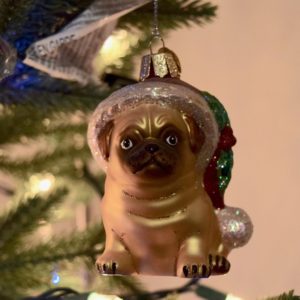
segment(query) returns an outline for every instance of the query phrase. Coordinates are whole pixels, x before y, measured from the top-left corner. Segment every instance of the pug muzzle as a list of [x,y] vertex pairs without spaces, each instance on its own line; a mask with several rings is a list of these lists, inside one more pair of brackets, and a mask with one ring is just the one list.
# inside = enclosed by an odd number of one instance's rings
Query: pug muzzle
[[152,140],[150,141],[146,141],[142,143],[129,152],[125,157],[125,161],[127,165],[133,174],[136,174],[141,171],[145,169],[151,165],[157,167],[162,173],[167,174],[172,173],[176,165],[178,160],[178,156],[176,152],[172,149],[160,142],[156,140]]

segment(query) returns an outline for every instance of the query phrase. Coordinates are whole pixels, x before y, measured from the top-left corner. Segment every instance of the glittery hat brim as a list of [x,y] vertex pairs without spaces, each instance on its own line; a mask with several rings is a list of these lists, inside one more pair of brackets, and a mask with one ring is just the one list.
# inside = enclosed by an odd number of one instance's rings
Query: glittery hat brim
[[113,93],[99,104],[94,113],[90,121],[88,131],[88,141],[92,154],[103,170],[106,171],[107,162],[102,155],[99,149],[98,143],[98,139],[101,134],[103,129],[108,122],[115,119],[119,115],[126,113],[127,110],[131,110],[144,103],[156,104],[165,107],[170,107],[188,115],[193,118],[204,133],[205,137],[205,141],[199,154],[197,167],[202,168],[206,166],[211,158],[218,142],[219,136],[218,126],[213,113],[210,109],[206,101],[197,90],[188,87],[183,85],[169,83],[158,81],[147,81],[127,86]]

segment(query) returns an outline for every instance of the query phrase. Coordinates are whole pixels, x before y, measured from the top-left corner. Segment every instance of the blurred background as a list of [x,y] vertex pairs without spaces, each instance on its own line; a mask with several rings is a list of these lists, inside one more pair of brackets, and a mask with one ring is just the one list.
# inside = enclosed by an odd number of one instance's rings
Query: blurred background
[[298,15],[300,11],[300,2],[295,0],[282,1],[278,0],[248,1],[213,1],[219,6],[218,15],[214,22],[203,28],[184,29],[171,33],[167,43],[181,58],[183,69],[182,79],[203,90],[207,90],[220,99],[228,111],[233,129],[238,141],[234,149],[234,164],[232,180],[225,195],[225,204],[244,208],[250,215],[254,224],[254,234],[248,245],[231,253],[229,257],[232,264],[231,272],[225,276],[209,278],[205,283],[246,299],[258,299],[263,296],[279,294],[281,290],[295,289],[300,292],[300,223],[299,219],[300,201],[299,183],[300,179],[300,130],[299,126],[300,114],[300,40],[299,36],[300,22]]
[[[181,79],[200,89],[211,93],[221,100],[228,112],[235,135],[238,141],[234,149],[234,164],[232,180],[225,195],[225,203],[230,206],[241,207],[249,213],[254,225],[254,234],[248,245],[231,253],[229,257],[232,267],[228,275],[202,280],[205,285],[244,299],[259,299],[293,289],[300,295],[300,225],[299,221],[300,201],[299,185],[300,173],[299,153],[300,147],[299,119],[300,115],[300,38],[300,2],[296,0],[273,0],[251,1],[231,0],[223,1],[213,0],[212,4],[218,6],[215,18],[203,27],[192,23],[190,27],[182,26],[171,31],[166,29],[165,44],[179,56],[183,70]],[[2,217],[26,199],[38,196],[39,204],[53,192],[58,190],[58,198],[65,193],[64,186],[69,191],[63,203],[51,209],[52,218],[42,212],[46,209],[36,204],[39,210],[31,212],[41,214],[36,219],[40,226],[35,231],[29,226],[25,233],[29,235],[25,246],[2,235],[2,241],[9,241],[8,248],[16,265],[27,255],[30,262],[28,268],[19,272],[21,286],[26,274],[33,273],[38,277],[44,274],[43,288],[57,286],[71,286],[108,292],[117,284],[107,279],[98,279],[96,271],[87,272],[86,265],[93,269],[93,258],[103,248],[104,236],[101,228],[95,227],[85,236],[78,235],[71,242],[58,240],[62,235],[69,236],[75,231],[86,231],[90,226],[100,222],[99,201],[103,176],[90,158],[85,139],[86,122],[93,107],[112,90],[131,82],[127,78],[138,79],[140,55],[124,59],[138,43],[147,44],[143,27],[127,29],[132,24],[124,18],[124,25],[107,38],[93,62],[99,77],[109,74],[116,74],[122,77],[105,79],[110,88],[90,89],[83,90],[79,87],[58,88],[60,82],[55,82],[55,88],[39,80],[42,90],[35,89],[33,81],[28,80],[32,74],[30,69],[24,78],[23,69],[19,66],[19,77],[12,83],[4,80],[1,90],[3,100],[0,108],[2,116],[1,129],[0,167],[1,171],[0,184],[0,228],[9,217]],[[150,290],[181,286],[185,281],[177,278],[141,277],[141,283]],[[38,101],[40,90],[52,93],[46,106]],[[56,251],[65,259],[73,255],[75,260],[66,262],[50,256],[51,251]],[[28,246],[42,241],[46,246],[33,250]],[[40,257],[41,269],[30,265],[38,265],[31,257]],[[191,293],[181,296],[182,299],[198,299]],[[138,284],[135,280],[131,282],[117,282],[122,286]],[[34,109],[26,104],[29,98],[35,101]],[[2,280],[8,280],[10,273],[2,271]],[[85,249],[81,247],[86,238],[91,242]],[[36,128],[43,128],[45,135],[40,136]],[[10,95],[12,89],[18,89],[18,94]],[[33,278],[28,284],[33,286],[37,279]],[[52,262],[46,268],[44,264],[47,259]],[[55,150],[58,143],[62,146],[59,151]],[[75,249],[72,254],[63,249]],[[72,102],[72,108],[68,107],[67,100]],[[85,258],[77,262],[77,256]],[[70,98],[59,98],[63,94]],[[20,214],[18,219],[23,225]]]

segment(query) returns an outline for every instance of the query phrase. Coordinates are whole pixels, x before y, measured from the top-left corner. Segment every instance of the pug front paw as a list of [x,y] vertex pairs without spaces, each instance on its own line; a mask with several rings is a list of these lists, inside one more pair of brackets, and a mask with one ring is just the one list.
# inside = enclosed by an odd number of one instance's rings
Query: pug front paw
[[136,272],[134,267],[132,261],[130,254],[127,252],[118,252],[114,251],[110,252],[107,252],[102,255],[97,259],[96,263],[96,267],[100,275],[113,275],[117,274],[122,275],[128,275],[133,274]]
[[205,262],[206,261],[200,258],[201,257],[197,257],[191,256],[193,257],[185,257],[185,259],[181,259],[177,265],[177,273],[176,275],[180,277],[191,278],[208,278],[211,274],[211,269],[210,265]]
[[182,272],[183,276],[181,275],[182,277],[191,278],[208,278],[211,274],[211,268],[204,264],[201,265],[195,264],[190,265],[188,264],[182,267]]
[[98,272],[103,275],[106,274],[116,274],[116,273],[118,269],[118,263],[114,261],[107,261],[107,262],[100,260],[102,261],[98,261],[97,259],[96,265]]

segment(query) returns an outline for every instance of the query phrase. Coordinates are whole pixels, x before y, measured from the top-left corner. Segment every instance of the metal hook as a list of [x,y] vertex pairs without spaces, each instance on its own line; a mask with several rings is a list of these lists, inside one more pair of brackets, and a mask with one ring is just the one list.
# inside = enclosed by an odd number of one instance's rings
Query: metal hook
[[150,41],[149,46],[151,55],[153,55],[153,51],[152,46],[154,40],[156,39],[160,39],[161,43],[162,41],[163,48],[165,48],[165,44],[163,38],[162,39],[161,35],[155,35],[155,37],[154,35]]

